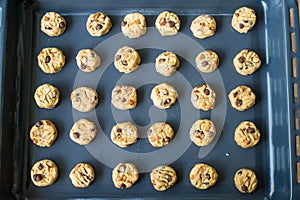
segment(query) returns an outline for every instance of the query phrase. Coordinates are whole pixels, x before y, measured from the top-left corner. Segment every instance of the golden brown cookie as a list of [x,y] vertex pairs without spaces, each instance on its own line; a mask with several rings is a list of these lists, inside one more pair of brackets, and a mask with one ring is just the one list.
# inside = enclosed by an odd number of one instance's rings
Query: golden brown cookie
[[70,180],[71,178],[72,184],[76,187],[81,188],[85,188],[89,186],[93,181],[95,177],[95,173],[93,168],[90,164],[86,163],[78,163],[71,171],[69,175]]
[[245,168],[241,168],[243,169],[240,169],[235,173],[234,180],[235,185],[238,190],[242,193],[251,193],[257,188],[258,182],[255,172],[253,170]]
[[137,169],[134,164],[130,163],[120,163],[113,169],[112,174],[112,179],[115,187],[121,189],[128,188],[132,187],[137,180],[138,180],[139,174]]
[[34,126],[33,125],[30,131],[30,138],[34,144],[35,144],[41,147],[50,147],[55,141],[58,135],[56,127],[53,122],[52,122],[49,120],[41,120],[37,122],[36,122]]
[[84,72],[91,72],[95,70],[99,67],[101,63],[101,59],[97,54],[96,52],[90,49],[83,49],[79,51],[76,57],[76,61],[78,68]]
[[178,58],[175,53],[168,51],[166,51],[162,53],[156,58],[155,67],[157,72],[165,76],[170,76],[175,73],[180,64],[180,62]]
[[31,179],[34,184],[35,185],[39,187],[49,186],[55,182],[58,176],[58,169],[56,165],[53,161],[48,159],[43,159],[45,160],[41,160],[35,163],[31,169]]
[[200,15],[192,21],[192,23],[190,27],[190,29],[195,37],[198,38],[202,39],[210,37],[214,35],[216,30],[216,22],[214,18],[212,16],[208,15]]
[[259,131],[253,122],[247,121],[242,121],[235,130],[234,139],[237,144],[243,148],[249,148],[254,146],[259,142],[260,138],[260,133]]
[[196,57],[195,59],[196,65],[200,72],[206,73],[210,73],[216,70],[219,65],[219,58],[217,54],[213,51],[209,50],[207,50],[200,52]]
[[192,90],[191,95],[191,101],[193,105],[196,109],[200,109],[206,111],[213,109],[215,106],[216,98],[216,94],[214,90],[207,84],[203,84],[198,86],[197,86]]
[[194,166],[190,172],[190,181],[193,186],[199,189],[204,190],[209,188],[215,185],[218,179],[218,174],[216,170],[212,167],[206,164],[200,163]]
[[50,48],[45,48],[41,50],[38,56],[37,56],[39,68],[40,67],[44,73],[51,74],[56,73],[61,71],[65,64],[65,57],[62,51],[59,49],[55,47],[48,47]]
[[166,109],[170,107],[176,102],[178,95],[177,91],[174,88],[174,87],[166,83],[162,83],[162,84],[157,85],[152,89],[151,94],[151,99],[153,102],[154,106],[161,109]]
[[72,103],[72,107],[76,110],[82,112],[88,112],[94,109],[98,104],[98,95],[97,91],[91,88],[87,87],[79,87],[72,91],[70,98]]
[[135,12],[137,13],[131,13],[125,16],[121,24],[121,29],[123,34],[129,38],[138,38],[142,36],[146,33],[147,30],[146,19],[142,14]]
[[49,84],[42,84],[44,85],[40,85],[36,90],[34,94],[34,98],[37,105],[41,108],[51,109],[55,107],[56,107],[57,103],[58,105],[60,94],[59,90],[55,87]]
[[204,120],[197,120],[192,126],[190,130],[190,137],[191,141],[195,143],[198,146],[206,146],[210,144],[214,139],[216,135],[216,130],[214,125],[213,122],[207,119],[202,119]]
[[122,110],[127,110],[135,108],[137,104],[137,95],[136,90],[134,87],[126,85],[116,85],[112,91],[111,99],[111,103],[113,104],[115,108]]
[[256,96],[255,94],[250,87],[241,85],[237,87],[230,92],[228,96],[231,103],[232,107],[239,111],[243,111],[246,110],[250,108],[255,104]]
[[86,28],[90,35],[92,36],[96,36],[98,37],[104,35],[108,33],[112,26],[111,20],[110,19],[105,13],[101,12],[95,12],[97,13],[90,14],[86,22]]
[[180,28],[180,24],[181,24],[179,17],[174,13],[168,12],[169,11],[165,11],[161,13],[160,13],[156,20],[155,25],[157,29],[160,33],[162,36],[166,36],[175,35],[177,34]]
[[232,26],[237,32],[242,33],[246,33],[251,30],[254,26],[256,22],[256,16],[255,11],[251,8],[245,7],[245,6],[236,10],[234,14],[233,15],[231,24]]
[[259,69],[261,65],[261,61],[259,57],[255,52],[250,50],[244,49],[237,54],[233,60],[233,63],[237,72],[242,75],[246,76],[247,75],[253,74],[255,71]]
[[123,148],[125,148],[132,144],[136,142],[138,138],[138,131],[136,127],[130,122],[121,122],[123,123],[118,123],[114,126],[113,127],[111,131],[111,138],[112,142],[119,146]]
[[114,60],[114,65],[116,69],[120,72],[126,73],[126,74],[134,71],[138,68],[141,61],[139,54],[136,50],[131,47],[127,46],[125,46],[121,48],[116,52]]
[[164,191],[168,189],[176,183],[177,179],[176,171],[172,168],[169,166],[163,165],[165,166],[159,166],[153,169],[150,174],[150,179],[153,186],[156,190],[160,191]]
[[174,136],[174,131],[171,125],[167,123],[163,122],[158,122],[151,125],[151,126],[148,131],[148,140],[153,147],[162,147],[167,145],[170,143]]
[[64,17],[63,17],[59,14],[55,12],[47,12],[42,18],[40,22],[41,30],[43,32],[49,36],[59,36],[59,35],[63,34],[66,29],[66,21]]
[[92,121],[85,119],[80,119],[79,121],[75,122],[70,131],[70,133],[69,135],[72,140],[73,141],[81,145],[86,145],[90,143],[95,137],[97,132],[96,126]]

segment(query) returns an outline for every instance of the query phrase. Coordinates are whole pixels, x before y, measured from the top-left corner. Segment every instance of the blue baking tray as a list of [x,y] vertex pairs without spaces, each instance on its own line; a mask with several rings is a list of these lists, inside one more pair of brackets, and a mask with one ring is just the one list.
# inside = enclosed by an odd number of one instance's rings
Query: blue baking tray
[[[193,1],[171,0],[164,2],[158,0],[148,1],[95,0],[73,1],[44,0],[18,1],[0,1],[1,27],[1,95],[1,178],[1,199],[15,198],[20,199],[111,198],[119,198],[130,199],[134,198],[205,199],[298,199],[300,194],[300,189],[297,179],[296,163],[300,161],[295,152],[295,136],[300,135],[295,125],[295,114],[299,106],[294,97],[294,84],[299,84],[296,71],[299,65],[299,26],[297,1],[289,0],[229,0]],[[59,137],[51,148],[41,148],[33,145],[29,138],[29,131],[34,122],[44,118],[52,120],[58,128]],[[43,188],[35,187],[30,180],[30,169],[35,162],[44,158],[49,158],[55,161],[59,169],[59,177],[53,185]],[[217,138],[214,143],[207,147],[198,148],[188,140],[188,131],[193,122],[200,118],[209,118],[216,124]],[[66,55],[66,65],[61,72],[51,75],[44,74],[38,67],[36,57],[41,48],[55,46],[61,49]],[[72,109],[69,95],[74,88],[83,85],[95,88],[99,93],[100,101],[95,110],[89,113],[78,113]],[[137,143],[126,149],[121,149],[111,143],[109,136],[111,128],[114,123],[130,120],[138,126],[140,137]],[[189,173],[194,164],[203,162],[215,167],[219,174],[219,180],[215,186],[205,191],[197,190],[189,184]],[[118,84],[128,84],[136,87],[138,94],[138,107],[127,112],[116,111],[110,104],[111,89]],[[117,49],[125,45],[133,46],[141,54],[142,63],[138,70],[128,75],[121,74],[113,67],[113,56]],[[212,111],[206,112],[193,109],[189,100],[191,88],[204,82],[209,83],[217,92],[217,106]],[[124,190],[114,188],[111,178],[112,168],[121,161],[134,163],[141,173],[139,180],[132,188]],[[94,141],[85,147],[77,145],[70,140],[68,135],[73,122],[83,117],[96,121],[98,133]],[[168,163],[178,172],[178,182],[166,192],[156,192],[151,185],[148,172],[155,166]],[[168,110],[164,111],[154,108],[149,97],[153,85],[164,82],[171,83],[179,93],[178,102]],[[261,141],[253,148],[245,150],[236,145],[233,138],[234,128],[243,120],[253,120],[261,132]],[[171,144],[163,148],[155,149],[146,140],[146,130],[154,121],[166,121],[173,126],[176,134]],[[232,62],[233,57],[243,48],[248,48],[257,52],[262,60],[262,67],[252,75],[244,77],[235,72]],[[121,21],[126,14],[139,11],[146,16],[148,28],[146,35],[138,39],[129,39],[122,35],[120,28]],[[231,107],[227,97],[230,90],[241,84],[250,86],[257,95],[257,101],[254,107],[244,112],[236,111]],[[43,83],[49,83],[58,87],[61,92],[61,100],[56,109],[44,110],[37,107],[33,100],[33,94],[36,87]],[[231,28],[230,21],[234,10],[245,5],[255,9],[258,19],[254,29],[247,34],[239,34]],[[48,37],[39,30],[39,23],[42,16],[46,11],[57,11],[67,19],[67,31],[59,37]],[[177,13],[182,22],[179,35],[162,38],[153,26],[158,13],[167,10]],[[80,189],[73,187],[68,177],[70,171],[77,162],[88,162],[95,168],[96,178],[92,185],[84,189]],[[215,17],[217,24],[216,36],[202,40],[194,38],[189,29],[191,21],[200,14],[209,14]],[[181,64],[179,70],[171,77],[166,78],[155,73],[154,64],[155,57],[164,50],[169,50],[178,54]],[[88,15],[97,11],[102,11],[109,15],[114,25],[107,35],[100,37],[91,37],[86,30],[85,23]],[[233,182],[234,173],[241,167],[252,168],[256,173],[259,181],[257,190],[251,194],[242,194],[237,191]],[[83,48],[92,48],[101,56],[102,66],[94,72],[88,74],[78,71],[75,60],[76,53]],[[195,68],[194,57],[203,49],[215,50],[220,56],[220,68],[212,74],[200,74]],[[290,9],[293,9],[294,26],[290,26]],[[292,62],[294,57],[296,66],[293,70]],[[291,42],[291,33],[296,40]]]

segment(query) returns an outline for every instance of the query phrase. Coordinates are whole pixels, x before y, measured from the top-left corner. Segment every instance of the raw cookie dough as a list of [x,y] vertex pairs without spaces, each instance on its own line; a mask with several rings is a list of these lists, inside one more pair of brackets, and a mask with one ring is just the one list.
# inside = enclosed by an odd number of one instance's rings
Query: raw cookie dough
[[48,159],[44,159],[39,161],[34,164],[31,170],[31,179],[34,184],[35,185],[39,187],[49,186],[55,182],[58,176],[58,169],[55,163],[52,161]]
[[138,38],[145,34],[147,29],[146,23],[146,19],[145,18],[142,14],[138,13],[131,13],[127,15],[126,15],[123,20],[121,24],[121,29],[124,35],[128,37],[129,38]]
[[151,100],[152,100],[154,105],[159,108],[162,109],[166,109],[168,108],[176,102],[178,95],[177,91],[170,85],[166,83],[162,83],[154,87],[151,92]]
[[257,188],[258,182],[255,172],[253,170],[245,168],[241,168],[243,169],[240,169],[235,173],[234,180],[235,185],[238,190],[242,193],[251,193]]
[[95,137],[97,132],[96,126],[93,122],[86,119],[80,119],[79,121],[75,122],[70,131],[70,133],[69,135],[72,141],[81,145],[86,145],[90,143]]
[[190,28],[190,29],[195,37],[198,38],[202,39],[213,36],[215,34],[216,28],[216,22],[214,18],[212,16],[208,15],[199,15],[198,17],[193,20],[191,25]]
[[192,169],[190,173],[190,181],[193,186],[199,189],[204,190],[214,186],[218,179],[218,174],[216,170],[212,167],[206,164],[200,163],[198,164],[196,164]]
[[41,108],[51,109],[55,107],[56,107],[57,103],[58,105],[60,94],[59,90],[55,87],[49,84],[42,84],[44,85],[40,85],[36,90],[34,94],[34,98],[37,105]]
[[115,86],[113,90],[112,91],[111,102],[114,106],[116,108],[122,110],[127,110],[135,108],[137,104],[137,95],[136,90],[134,87],[126,85],[121,85],[119,86]]
[[235,130],[234,139],[238,145],[242,147],[243,148],[249,148],[254,146],[259,142],[260,138],[260,133],[259,131],[253,122],[247,121],[242,121]]
[[219,65],[219,59],[218,54],[210,50],[205,50],[207,51],[203,51],[198,54],[195,59],[196,65],[200,72],[206,73],[210,73],[216,70]]
[[100,66],[101,62],[101,60],[99,56],[98,56],[96,52],[90,49],[83,49],[79,51],[76,57],[76,61],[78,68],[84,72],[91,72],[93,71]]
[[205,119],[201,120],[197,120],[192,126],[190,130],[190,137],[191,141],[195,143],[198,146],[206,146],[210,144],[214,139],[216,135],[216,130],[214,125],[212,121]]
[[71,178],[72,184],[76,187],[81,188],[85,188],[89,186],[93,181],[95,177],[94,169],[93,168],[90,164],[84,163],[78,163],[71,171],[69,175],[70,180]]
[[159,122],[152,124],[148,131],[147,136],[148,134],[148,140],[153,147],[162,147],[167,145],[170,143],[174,136],[174,131],[172,127],[172,126],[167,123],[163,122]]
[[250,50],[244,49],[237,54],[233,60],[234,65],[237,72],[242,75],[249,75],[253,73],[260,68],[261,64],[261,61],[259,57],[255,52]]
[[105,14],[101,12],[97,12],[93,14],[90,14],[86,22],[86,28],[90,35],[92,36],[96,36],[98,37],[107,34],[112,26],[112,24],[110,18]]
[[253,9],[246,7],[242,7],[238,9],[237,9],[233,15],[231,24],[234,29],[238,32],[241,33],[246,33],[252,29],[256,22],[256,17],[255,12]]
[[58,36],[64,33],[64,32],[66,28],[66,20],[59,14],[55,12],[47,12],[42,18],[40,22],[41,30],[43,32],[49,36]]
[[181,24],[180,20],[176,14],[168,12],[169,11],[165,11],[161,13],[160,13],[156,20],[155,25],[158,30],[162,36],[176,35],[178,32],[180,28],[180,24]]
[[134,164],[130,163],[120,163],[113,169],[112,174],[112,179],[115,187],[121,189],[128,188],[132,187],[134,183],[138,180],[139,174],[137,169]]
[[193,105],[196,109],[200,109],[206,111],[213,109],[215,107],[216,95],[215,91],[207,84],[204,84],[197,86],[192,90],[191,95],[191,101]]
[[41,50],[38,56],[37,56],[39,68],[40,67],[44,73],[51,74],[56,73],[61,71],[65,64],[65,57],[62,51],[57,48],[53,47],[48,47],[50,48],[45,48]]
[[165,165],[163,166],[159,166],[152,170],[152,171],[150,174],[150,179],[153,186],[156,190],[160,191],[164,191],[168,189],[176,183],[177,179],[176,171],[172,168],[169,166],[165,166]]
[[141,61],[140,57],[138,52],[131,47],[127,46],[123,46],[125,47],[120,48],[115,55],[114,60],[114,65],[119,72],[123,72],[127,74],[128,73],[132,72],[138,68]]
[[82,112],[88,112],[95,108],[98,104],[98,96],[97,92],[93,89],[88,87],[78,87],[71,93],[70,98],[72,103],[72,107],[76,110]]
[[234,108],[237,110],[242,111],[246,110],[250,108],[255,104],[256,96],[250,87],[244,86],[243,85],[237,87],[230,92],[228,96],[232,106]]
[[115,125],[113,127],[111,131],[111,138],[112,142],[119,146],[123,148],[125,148],[132,144],[136,142],[138,138],[138,131],[135,125],[134,125],[130,122],[124,122],[122,123],[118,123]]
[[34,144],[35,144],[41,147],[50,147],[55,141],[58,135],[56,127],[53,122],[52,122],[49,120],[41,120],[37,122],[36,122],[34,126],[33,125],[30,131],[30,138]]
[[168,51],[161,53],[156,59],[155,67],[157,72],[165,76],[170,76],[175,73],[180,64],[180,62],[178,58],[175,53]]

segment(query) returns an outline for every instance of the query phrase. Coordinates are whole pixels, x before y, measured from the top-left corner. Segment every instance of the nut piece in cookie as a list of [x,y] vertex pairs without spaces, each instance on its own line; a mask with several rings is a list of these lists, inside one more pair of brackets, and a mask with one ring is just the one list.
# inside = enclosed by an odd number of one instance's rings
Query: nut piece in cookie
[[56,127],[53,122],[52,122],[49,120],[40,120],[33,125],[30,131],[30,138],[34,144],[35,144],[41,147],[50,147],[55,142],[58,135]]
[[31,179],[34,184],[35,185],[39,187],[49,186],[55,182],[58,176],[58,169],[56,165],[53,161],[48,159],[43,159],[45,160],[41,160],[35,163],[31,169]]
[[98,37],[106,34],[109,32],[112,26],[112,24],[110,18],[105,14],[101,12],[95,12],[97,13],[90,14],[86,22],[86,28],[90,35]]
[[213,122],[207,119],[202,119],[204,120],[197,120],[192,126],[190,130],[190,140],[198,146],[206,146],[212,143],[216,135],[216,130],[214,125]]
[[41,108],[50,109],[55,108],[59,101],[60,94],[59,90],[55,87],[49,84],[44,84],[42,85],[41,85],[35,90],[34,97],[36,104]]
[[206,111],[213,109],[215,106],[216,98],[216,94],[214,90],[207,84],[203,84],[198,86],[197,86],[192,90],[191,95],[191,101],[193,105],[196,109],[200,109]]
[[71,171],[69,175],[69,177],[71,180],[72,184],[76,187],[81,188],[85,188],[89,186],[93,181],[95,177],[95,173],[93,168],[90,164],[86,163],[78,163]]
[[214,35],[216,30],[216,22],[214,18],[212,16],[208,15],[200,15],[192,21],[192,23],[190,27],[190,29],[195,37],[198,38],[202,39],[210,37]]
[[166,109],[170,107],[176,102],[178,95],[177,91],[170,85],[166,83],[162,83],[154,87],[151,92],[151,99],[156,107],[162,109]]
[[247,75],[253,74],[255,71],[259,69],[261,65],[261,61],[259,57],[255,52],[250,50],[244,49],[237,54],[233,60],[233,63],[237,72],[242,75],[246,76]]
[[180,28],[180,24],[181,24],[180,20],[176,14],[167,11],[163,11],[165,12],[160,13],[156,20],[155,25],[157,29],[160,33],[162,36],[166,36],[175,35],[177,34]]
[[258,182],[255,172],[253,170],[246,168],[241,168],[235,173],[234,180],[235,185],[238,190],[242,193],[251,193],[257,188]]
[[142,36],[146,33],[147,28],[146,23],[146,19],[142,14],[138,13],[131,13],[127,15],[126,15],[122,21],[121,26],[122,33],[129,38],[138,38]]
[[96,90],[93,89],[88,87],[79,87],[72,91],[70,98],[72,103],[72,107],[76,110],[82,112],[88,112],[94,109],[98,104],[98,95],[96,91]]
[[238,9],[237,9],[233,15],[231,23],[232,26],[237,32],[242,33],[246,33],[251,30],[254,26],[256,22],[256,16],[255,11],[251,8],[246,7],[242,7]]
[[97,54],[96,52],[90,49],[83,49],[79,51],[76,57],[76,62],[79,69],[84,72],[91,72],[98,68],[99,67],[101,63],[101,59]]
[[195,187],[202,190],[205,190],[215,185],[218,179],[218,174],[216,170],[213,167],[203,163],[199,163],[194,166],[190,172],[190,183]]
[[135,108],[137,104],[137,93],[135,88],[131,86],[125,85],[121,85],[119,86],[115,86],[113,90],[112,89],[111,102],[115,108],[122,110],[127,110]]
[[43,32],[49,36],[59,36],[59,35],[63,34],[66,29],[66,21],[64,17],[63,17],[59,14],[55,12],[47,12],[42,18],[40,22],[41,30]]
[[210,73],[216,70],[219,65],[219,59],[218,55],[214,51],[208,50],[200,52],[197,56],[196,55],[195,62],[197,67],[200,72],[206,73]]
[[93,122],[86,119],[80,119],[79,121],[75,122],[70,131],[70,133],[69,135],[72,141],[81,145],[86,145],[90,143],[95,137],[97,132],[96,126]]
[[260,133],[258,129],[253,122],[247,121],[242,121],[235,130],[234,139],[237,144],[243,148],[249,148],[254,146],[259,142],[260,138]]
[[150,179],[153,186],[157,191],[164,191],[168,189],[176,183],[177,179],[176,171],[171,167],[170,166],[162,165],[164,166],[159,166],[153,169],[150,174]]
[[61,71],[65,64],[65,57],[62,51],[59,49],[55,47],[48,47],[50,48],[45,48],[41,50],[37,57],[39,67],[40,67],[43,72],[49,74],[53,74]]
[[178,58],[175,53],[168,51],[166,51],[162,53],[156,58],[155,67],[157,72],[165,76],[170,76],[175,73],[180,64],[180,62]]
[[256,96],[255,94],[250,87],[242,85],[237,87],[230,92],[228,96],[231,103],[232,107],[239,111],[243,111],[246,110],[250,108],[255,104]]
[[127,73],[125,74],[130,73],[134,71],[138,68],[141,61],[140,57],[138,52],[131,47],[127,46],[126,46],[119,48],[115,55],[114,60],[114,65],[116,69],[120,72]]
[[112,174],[112,179],[115,187],[121,189],[129,188],[133,186],[136,181],[138,180],[139,174],[137,169],[134,164],[130,163],[120,163],[113,169]]
[[167,123],[163,122],[158,122],[151,125],[151,126],[148,131],[147,136],[148,134],[148,140],[153,147],[162,147],[168,145],[172,140],[174,136],[174,131],[171,125]]
[[111,131],[111,138],[112,142],[119,146],[123,148],[125,148],[132,144],[136,142],[138,138],[138,131],[135,125],[134,125],[130,122],[124,122],[122,123],[118,123],[115,125],[113,127]]

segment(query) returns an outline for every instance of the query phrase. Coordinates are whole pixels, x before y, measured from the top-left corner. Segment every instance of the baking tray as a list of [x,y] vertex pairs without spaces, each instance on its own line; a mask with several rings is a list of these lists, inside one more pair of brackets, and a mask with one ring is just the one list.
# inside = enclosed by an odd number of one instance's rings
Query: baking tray
[[[39,199],[90,198],[126,198],[219,199],[297,199],[300,193],[296,178],[296,163],[299,159],[295,154],[295,142],[294,137],[298,134],[294,124],[295,110],[298,106],[294,99],[295,90],[293,85],[298,82],[297,77],[293,76],[292,58],[297,58],[299,45],[298,13],[296,1],[288,0],[265,1],[259,0],[235,0],[191,1],[171,0],[167,2],[155,1],[122,1],[118,0],[102,1],[78,1],[35,0],[31,1],[1,1],[3,29],[1,33],[2,47],[2,85],[1,180],[3,198]],[[188,140],[188,132],[192,123],[198,118],[210,118],[216,125],[218,137],[211,146],[198,148]],[[51,148],[41,148],[32,144],[28,136],[31,126],[38,120],[44,118],[52,120],[58,128],[59,137]],[[30,180],[30,169],[35,162],[44,158],[49,158],[55,161],[59,169],[59,176],[55,184],[44,188],[35,187]],[[124,83],[138,87],[138,107],[128,112],[117,111],[110,105],[110,94],[114,85]],[[114,123],[126,120],[132,121],[138,126],[140,137],[137,143],[126,149],[120,149],[111,143],[109,137],[110,130]],[[69,95],[74,88],[83,85],[95,88],[100,95],[100,102],[96,109],[89,113],[78,113],[72,109]],[[51,75],[44,74],[38,67],[36,57],[41,48],[55,46],[61,49],[66,56],[66,64],[61,72]],[[124,190],[114,189],[111,177],[112,168],[120,161],[133,162],[141,172],[139,180],[132,188]],[[140,68],[131,74],[125,75],[116,71],[113,65],[113,57],[117,49],[125,44],[137,49],[143,59]],[[219,180],[215,186],[205,191],[194,189],[189,182],[189,172],[194,164],[203,162],[215,167],[219,174]],[[217,91],[217,107],[209,112],[197,111],[191,107],[189,97],[192,87],[207,82]],[[164,120],[173,125],[176,133],[174,140],[166,147],[158,149],[152,148],[145,137],[147,128],[152,122]],[[232,58],[243,48],[253,49],[260,55],[263,65],[257,72],[250,76],[244,77],[236,73],[232,65]],[[254,121],[261,131],[261,140],[256,147],[245,150],[237,146],[233,139],[233,132],[238,123],[244,120]],[[165,112],[154,108],[149,97],[152,86],[162,82],[170,83],[176,88],[179,94],[178,102]],[[148,171],[160,164],[170,164],[178,172],[178,182],[166,192],[156,192],[151,185]],[[90,119],[97,123],[98,132],[94,141],[85,147],[77,145],[70,140],[68,134],[73,122],[83,117]],[[244,112],[239,112],[231,108],[226,95],[235,87],[242,84],[249,85],[257,94],[257,101],[254,107]],[[120,31],[120,23],[125,14],[138,11],[146,16],[148,28],[147,34],[139,39],[127,39]],[[58,87],[61,92],[61,100],[57,108],[50,110],[38,109],[33,100],[33,94],[36,87],[43,83],[49,83]],[[252,31],[245,35],[235,32],[230,25],[231,16],[235,9],[245,5],[254,8],[258,18],[257,23]],[[51,38],[42,33],[39,28],[39,20],[46,11],[57,11],[67,19],[67,30],[62,36]],[[163,9],[177,13],[182,22],[180,33],[173,37],[161,37],[153,26],[156,17]],[[162,50],[172,50],[179,56],[181,65],[177,73],[167,79],[154,72],[154,59]],[[88,15],[97,11],[103,11],[112,18],[113,27],[107,35],[97,38],[89,36],[84,25]],[[200,14],[211,14],[217,20],[217,32],[215,36],[204,40],[194,38],[189,29],[191,21]],[[69,171],[79,162],[88,162],[94,167],[97,177],[90,187],[83,189],[73,187],[68,177]],[[257,190],[251,195],[240,194],[234,187],[233,177],[236,170],[243,167],[252,168],[256,172],[259,182]],[[102,66],[93,73],[86,74],[79,72],[75,62],[76,53],[83,48],[91,48],[98,52],[102,59]],[[220,55],[220,66],[217,72],[207,75],[198,73],[194,66],[194,57],[203,49],[212,49]],[[294,26],[290,26],[289,9],[293,8]],[[292,44],[290,37],[292,32],[295,39]]]

